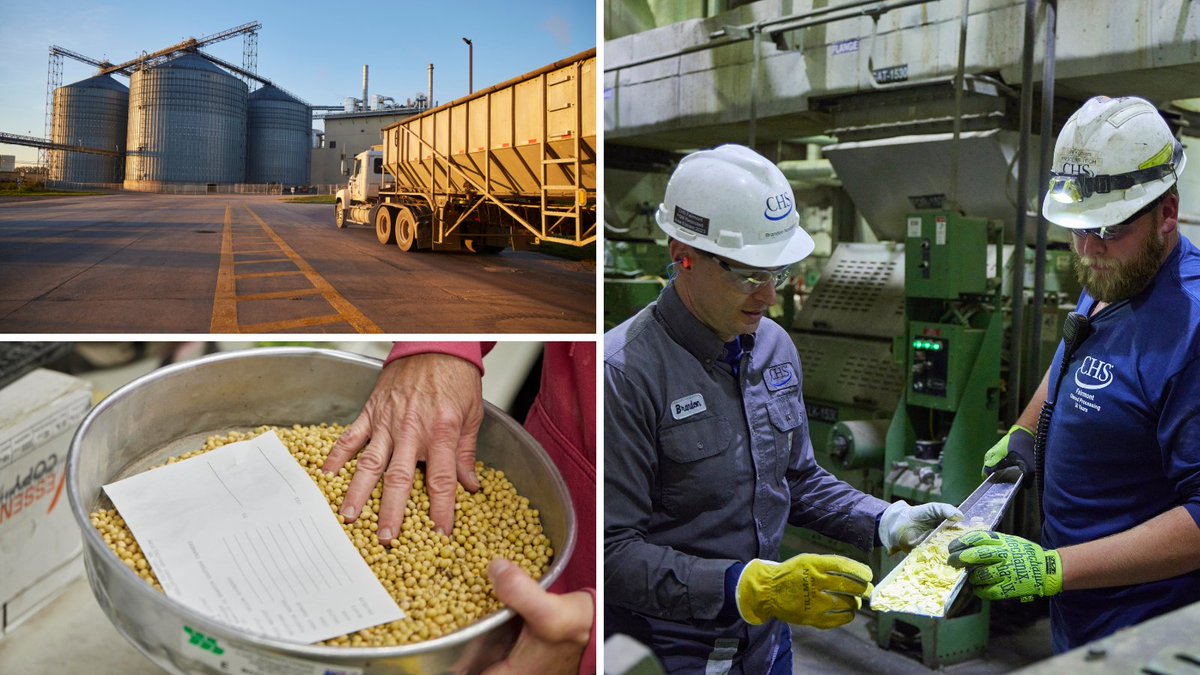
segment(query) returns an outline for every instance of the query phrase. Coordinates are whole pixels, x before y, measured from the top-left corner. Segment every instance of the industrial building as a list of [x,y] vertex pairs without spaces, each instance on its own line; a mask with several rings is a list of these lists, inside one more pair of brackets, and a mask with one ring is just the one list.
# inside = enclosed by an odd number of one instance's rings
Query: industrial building
[[428,91],[401,103],[392,97],[370,93],[369,65],[364,63],[362,74],[362,98],[346,97],[342,106],[319,106],[319,110],[326,111],[322,117],[324,131],[313,129],[314,139],[312,154],[312,185],[344,185],[352,172],[356,155],[381,143],[383,128],[433,107],[434,64],[428,64]]
[[[701,244],[716,221],[672,211],[667,182],[688,154],[730,143],[751,147],[781,171],[814,250],[796,266],[767,315],[784,329],[800,356],[806,431],[818,466],[863,492],[890,502],[961,504],[980,487],[984,453],[1005,435],[1037,390],[1063,339],[1062,328],[1084,290],[1074,268],[1071,231],[1040,216],[1054,144],[1068,118],[1092,96],[1138,96],[1152,102],[1186,153],[1196,155],[1200,86],[1200,28],[1194,3],[1183,0],[1065,3],[1030,0],[789,2],[778,0],[678,3],[653,0],[605,0],[603,79],[605,244],[605,330],[618,326],[658,299],[657,321],[667,322],[663,289],[702,264],[668,251],[666,229],[691,230]],[[943,617],[863,610],[849,628],[825,632],[793,627],[794,672],[1000,672],[1051,657],[1047,605],[976,600],[967,589]],[[1086,658],[1045,662],[1040,672],[1149,672],[1170,643],[1194,655],[1197,609],[1163,618],[1116,641],[1102,643]],[[661,415],[653,504],[668,501],[670,475],[698,476],[724,437],[701,398],[699,419],[710,423],[712,433],[689,432],[678,409]],[[804,552],[838,553],[870,564],[876,584],[900,564],[897,556],[862,551],[806,528],[788,526],[776,561]],[[1200,242],[1200,173],[1177,164],[1178,230],[1193,242]],[[1037,541],[1041,522],[1037,499],[1022,491],[998,528]],[[606,650],[607,672],[637,672],[657,659],[627,642]],[[634,349],[632,336],[653,333],[648,314],[618,329],[605,350]],[[663,537],[671,524],[664,506],[637,536]],[[748,278],[756,266],[729,254],[720,264]],[[639,577],[644,572],[630,564],[606,569],[605,579]],[[712,549],[711,535],[698,524],[694,549]],[[621,605],[648,623],[672,617]],[[742,245],[725,242],[696,249],[708,256]],[[743,667],[716,642],[711,658]],[[747,397],[746,419],[769,419]],[[638,463],[623,454],[606,459],[612,467]],[[681,370],[664,386],[683,395]],[[688,582],[674,577],[648,594],[662,592]],[[769,421],[784,430],[783,412],[772,406]],[[628,451],[606,438],[606,453]],[[704,371],[719,381],[714,357]]]
[[0,155],[0,180],[4,181],[16,179],[16,157],[13,155]]
[[319,133],[312,151],[312,185],[344,184],[352,171],[356,155],[380,143],[382,129],[401,120],[424,111],[427,107],[408,106],[402,107],[393,105],[384,108],[379,101],[381,107],[363,110],[358,109],[356,103],[350,103],[351,111],[330,112],[321,117],[324,123],[324,131]]

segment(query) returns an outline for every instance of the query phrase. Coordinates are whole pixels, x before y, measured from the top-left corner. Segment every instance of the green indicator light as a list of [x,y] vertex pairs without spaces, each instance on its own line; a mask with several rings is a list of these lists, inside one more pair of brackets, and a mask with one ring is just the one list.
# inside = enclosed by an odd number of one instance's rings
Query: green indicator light
[[913,348],[920,349],[922,343],[918,340],[914,340],[912,344]]
[[936,343],[932,343],[932,349],[935,351],[940,351],[941,347],[941,345],[942,344],[934,342]]

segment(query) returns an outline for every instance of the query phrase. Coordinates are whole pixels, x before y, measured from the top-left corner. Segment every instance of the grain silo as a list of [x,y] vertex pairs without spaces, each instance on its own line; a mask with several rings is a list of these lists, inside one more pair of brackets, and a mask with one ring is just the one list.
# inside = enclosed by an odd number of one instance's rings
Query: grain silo
[[278,183],[295,186],[308,184],[311,148],[311,110],[307,105],[274,86],[266,85],[249,94],[247,125],[247,158],[246,183]]
[[129,108],[125,189],[140,191],[159,191],[174,183],[209,184],[243,183],[245,175],[246,116],[248,87],[240,80],[195,54],[186,53],[160,65],[135,72],[131,79]]
[[[125,148],[129,97],[129,89],[109,75],[100,75],[57,88],[53,95],[53,122],[51,138],[53,142],[122,152]],[[119,179],[122,167],[119,158],[101,155],[51,150],[49,154],[50,180],[87,183],[116,183]]]

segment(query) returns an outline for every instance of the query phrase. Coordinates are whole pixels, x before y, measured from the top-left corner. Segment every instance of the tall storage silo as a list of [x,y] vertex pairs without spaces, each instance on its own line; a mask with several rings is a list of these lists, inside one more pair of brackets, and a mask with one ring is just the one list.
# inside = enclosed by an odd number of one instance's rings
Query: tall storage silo
[[187,53],[162,64],[135,72],[131,79],[129,107],[125,189],[139,191],[158,191],[173,183],[228,184],[244,182],[245,168],[246,117],[248,88],[246,84],[198,55]]
[[[53,142],[122,152],[125,148],[129,97],[129,89],[109,75],[100,75],[57,88],[53,95],[53,121],[51,137]],[[51,150],[49,154],[50,180],[90,183],[118,183],[123,167],[119,158],[101,155]]]
[[311,150],[311,110],[307,105],[272,85],[266,85],[249,94],[247,126],[247,160],[246,183],[277,183],[294,185],[308,185]]

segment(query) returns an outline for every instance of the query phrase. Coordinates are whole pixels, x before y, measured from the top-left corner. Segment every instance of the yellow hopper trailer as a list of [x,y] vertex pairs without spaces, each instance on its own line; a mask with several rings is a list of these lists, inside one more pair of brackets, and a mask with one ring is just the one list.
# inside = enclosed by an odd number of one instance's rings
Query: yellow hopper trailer
[[596,239],[596,144],[595,53],[592,49],[383,128],[383,147],[359,154],[349,188],[338,193],[335,217],[340,228],[350,221],[373,225],[380,243],[396,243],[401,250],[500,251],[510,244],[519,250],[544,241],[583,247]]

